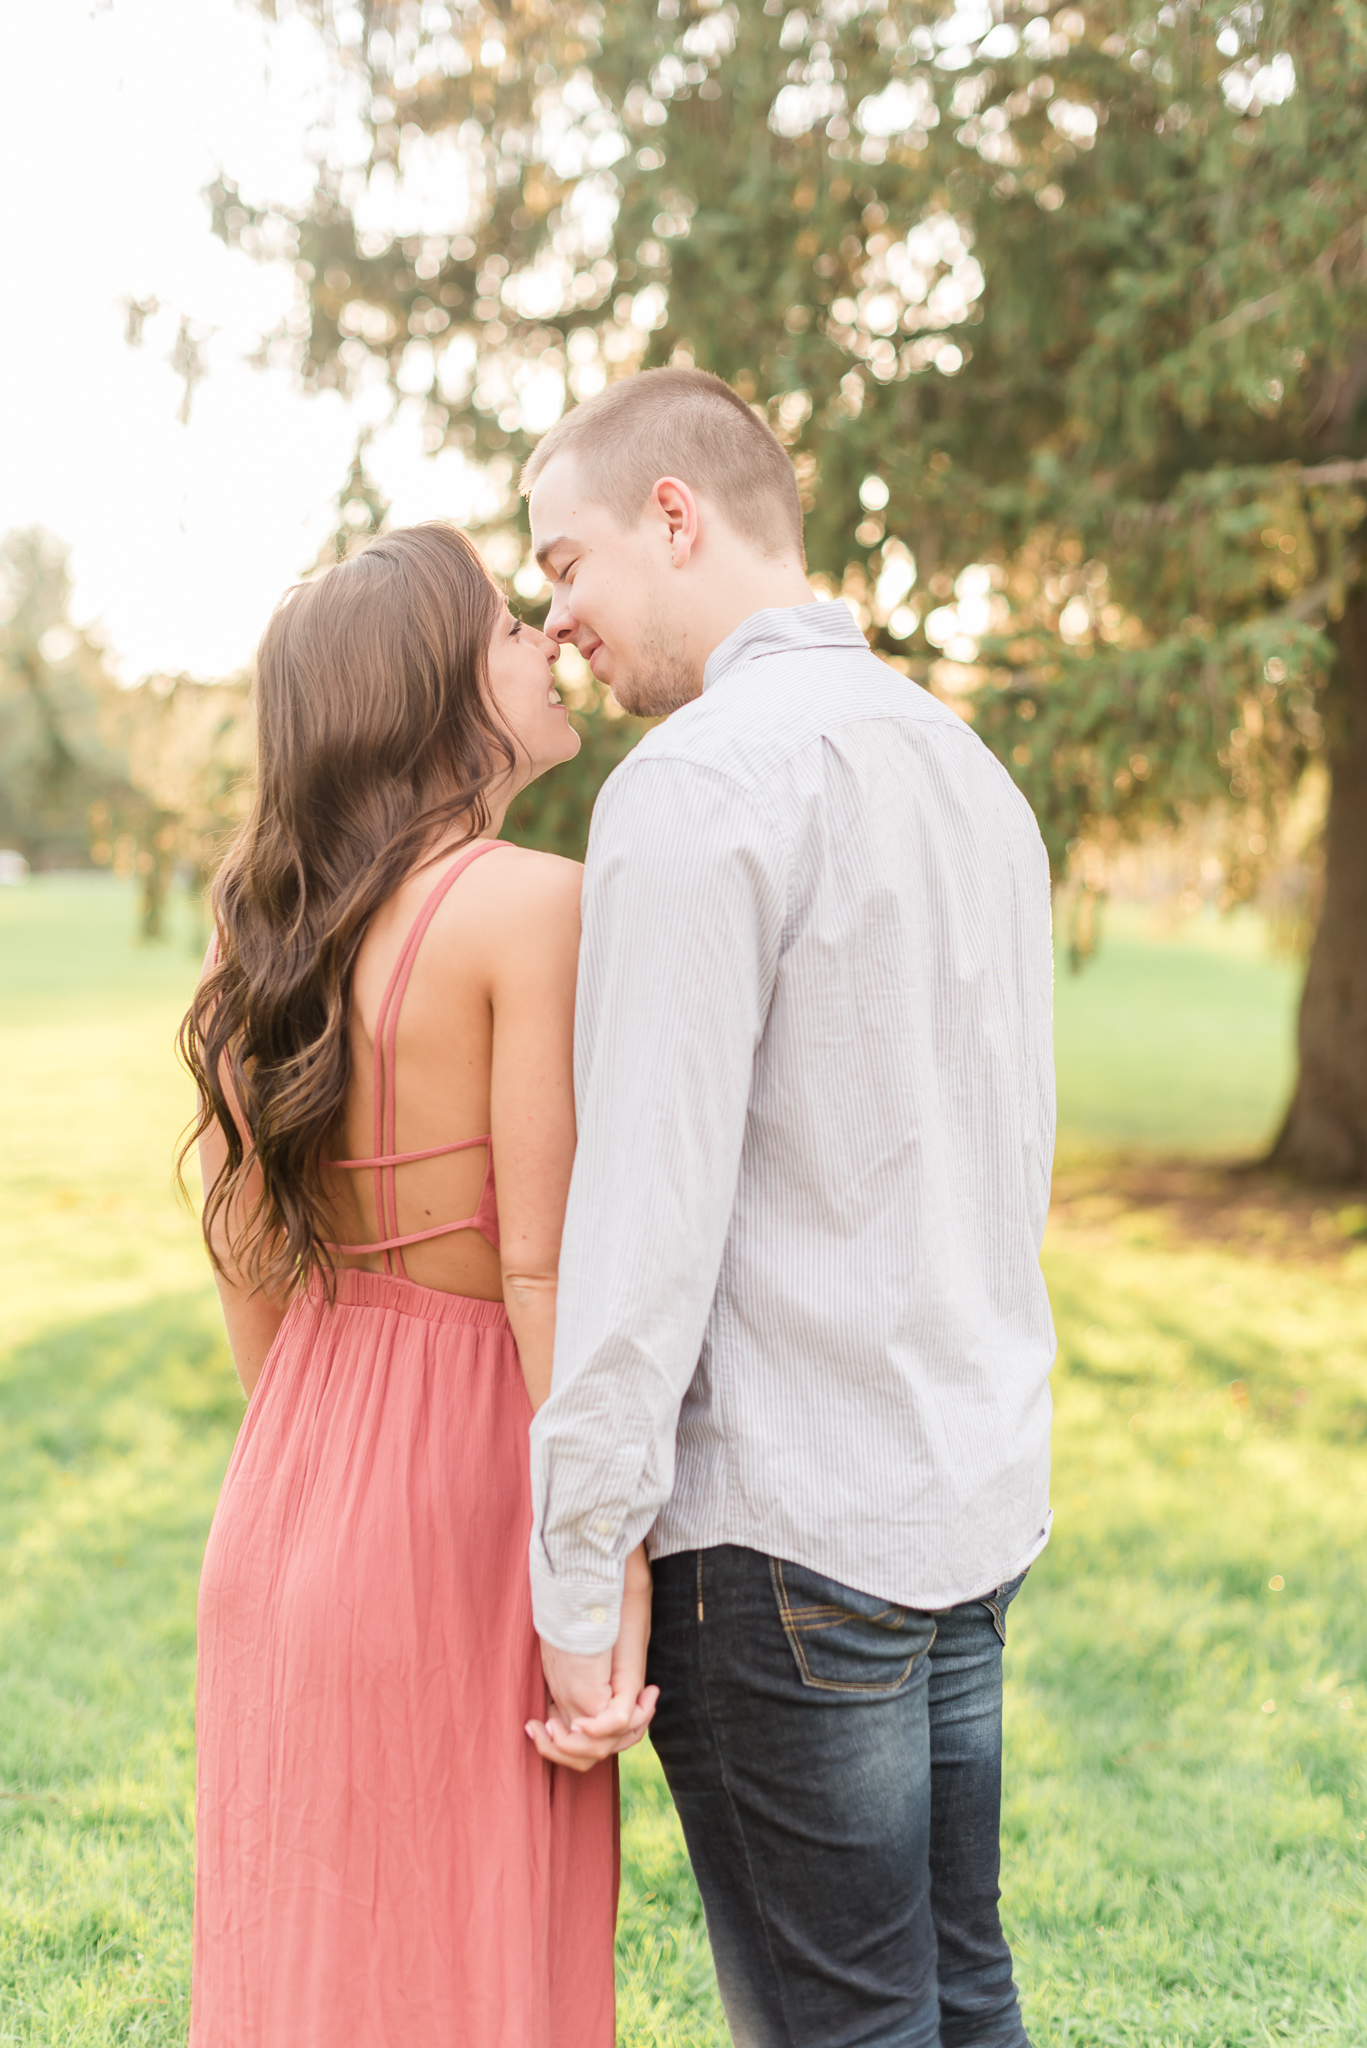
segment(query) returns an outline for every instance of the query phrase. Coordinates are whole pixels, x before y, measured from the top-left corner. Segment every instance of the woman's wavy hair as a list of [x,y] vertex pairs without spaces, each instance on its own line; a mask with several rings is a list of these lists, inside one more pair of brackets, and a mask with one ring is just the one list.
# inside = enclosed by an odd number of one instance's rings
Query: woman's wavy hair
[[257,774],[254,800],[211,892],[217,951],[179,1031],[179,1052],[198,1084],[200,1107],[180,1159],[216,1121],[227,1143],[227,1161],[206,1196],[202,1222],[207,1243],[257,1166],[261,1185],[228,1243],[234,1263],[253,1285],[280,1299],[318,1273],[331,1292],[334,1262],[327,1240],[329,1202],[323,1177],[350,1079],[349,1001],[356,957],[372,916],[435,845],[477,837],[489,824],[489,786],[515,767],[515,750],[487,705],[487,652],[503,600],[471,543],[450,525],[431,523],[385,533],[344,562],[285,594],[262,637],[256,664]]

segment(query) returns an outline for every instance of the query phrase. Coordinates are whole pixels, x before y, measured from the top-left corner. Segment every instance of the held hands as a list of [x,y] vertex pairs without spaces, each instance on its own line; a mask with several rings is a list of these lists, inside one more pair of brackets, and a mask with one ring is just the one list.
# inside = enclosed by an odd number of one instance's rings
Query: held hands
[[527,1722],[526,1731],[542,1758],[582,1772],[638,1742],[653,1717],[659,1689],[643,1685],[650,1628],[651,1576],[643,1545],[627,1559],[619,1636],[612,1650],[593,1657],[578,1657],[542,1642],[542,1654],[548,1700],[546,1720]]

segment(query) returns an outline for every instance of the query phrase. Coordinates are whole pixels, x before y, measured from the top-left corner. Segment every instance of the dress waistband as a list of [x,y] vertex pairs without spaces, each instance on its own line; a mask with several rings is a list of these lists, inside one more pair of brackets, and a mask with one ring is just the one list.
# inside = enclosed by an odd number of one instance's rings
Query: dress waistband
[[[424,1287],[404,1277],[345,1267],[335,1270],[335,1304],[340,1307],[371,1307],[389,1309],[427,1321],[462,1324],[478,1328],[508,1330],[507,1310],[501,1301],[491,1301]],[[306,1297],[318,1307],[327,1307],[325,1286],[320,1276],[311,1277]]]

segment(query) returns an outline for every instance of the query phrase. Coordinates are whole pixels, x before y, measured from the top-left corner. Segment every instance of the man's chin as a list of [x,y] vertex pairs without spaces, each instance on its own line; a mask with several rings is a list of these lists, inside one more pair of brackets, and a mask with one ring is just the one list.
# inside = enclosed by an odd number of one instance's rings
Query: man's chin
[[673,704],[665,704],[658,701],[658,693],[648,682],[643,684],[631,671],[617,674],[616,679],[605,683],[622,711],[633,717],[653,717],[663,715],[665,711],[675,708]]
[[608,684],[620,708],[630,715],[643,718],[667,717],[700,694],[698,684],[686,670],[678,668],[673,671],[656,672],[644,677],[630,671]]
[[595,679],[603,689],[609,691],[621,709],[631,715],[642,715],[640,700],[642,693],[638,688],[635,675],[631,667],[619,662],[600,644],[588,659],[587,664]]
[[631,715],[646,718],[667,716],[699,694],[700,684],[680,650],[679,636],[657,619],[651,623],[640,644],[624,659],[610,654],[600,642],[588,663],[597,681],[611,691],[621,709]]

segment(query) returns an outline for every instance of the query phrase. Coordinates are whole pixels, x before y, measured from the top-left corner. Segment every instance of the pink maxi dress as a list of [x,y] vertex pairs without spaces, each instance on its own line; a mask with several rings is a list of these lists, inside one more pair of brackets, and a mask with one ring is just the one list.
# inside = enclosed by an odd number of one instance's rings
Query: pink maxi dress
[[423,934],[447,888],[494,842],[483,842],[442,876],[408,935],[384,998],[376,1034],[376,1157],[337,1164],[374,1169],[383,1240],[367,1250],[384,1251],[386,1271],[340,1270],[332,1307],[317,1285],[291,1305],[247,1408],[209,1537],[199,1596],[197,1847],[190,2048],[613,2048],[613,1946],[618,1880],[616,1765],[579,1775],[542,1762],[523,1730],[546,1704],[526,1576],[531,1510],[526,1441],[531,1411],[504,1306],[417,1286],[403,1273],[403,1244],[469,1227],[498,1242],[491,1152],[476,1216],[405,1237],[398,1232],[395,1167],[488,1138],[400,1156],[395,1148],[395,1043],[399,1009]]

